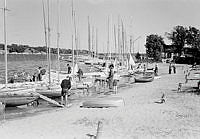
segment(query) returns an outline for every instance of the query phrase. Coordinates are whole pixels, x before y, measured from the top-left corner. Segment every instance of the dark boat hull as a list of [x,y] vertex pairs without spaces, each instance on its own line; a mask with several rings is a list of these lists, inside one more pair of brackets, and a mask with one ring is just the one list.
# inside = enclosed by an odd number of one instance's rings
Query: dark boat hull
[[2,89],[0,92],[0,102],[1,102],[7,106],[5,107],[13,107],[27,104],[32,102],[39,98],[39,96],[34,94],[35,93],[35,89],[33,88],[20,88],[16,87],[18,88],[12,88]]
[[140,83],[145,82],[152,82],[154,79],[154,77],[150,77],[146,78],[148,77],[143,78],[145,77],[141,77],[139,78],[135,78],[135,82],[142,82]]
[[2,96],[1,94],[0,98],[0,102],[4,103],[6,106],[7,107],[13,107],[27,104],[32,102],[39,98],[38,96],[16,96],[18,95],[14,96],[8,96],[10,95],[5,96]]

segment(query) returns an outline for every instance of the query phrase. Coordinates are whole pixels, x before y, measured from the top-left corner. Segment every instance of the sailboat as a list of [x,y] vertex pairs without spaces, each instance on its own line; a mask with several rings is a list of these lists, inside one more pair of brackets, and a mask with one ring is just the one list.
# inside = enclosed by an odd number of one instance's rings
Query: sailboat
[[0,102],[1,102],[6,106],[18,106],[27,104],[33,101],[34,101],[39,98],[39,96],[34,94],[35,93],[35,89],[34,88],[18,87],[10,85],[8,85],[8,73],[7,62],[8,64],[7,57],[7,40],[6,35],[7,37],[6,26],[6,11],[7,9],[6,0],[4,0],[4,9],[3,7],[4,15],[4,39],[5,61],[5,87],[1,88],[0,91]]
[[[51,69],[50,62],[50,34],[49,17],[49,0],[47,2],[47,7],[48,7],[47,11],[48,25],[48,31],[47,33],[48,35],[45,34],[45,38],[47,38],[47,43],[46,43],[48,50],[49,48],[48,54],[49,56],[47,60],[48,60],[48,76],[49,74],[47,81],[48,79],[48,83],[43,85],[43,84],[36,88],[37,93],[38,93],[45,96],[52,98],[60,97],[61,96],[61,92],[60,81],[66,78],[66,76],[70,76],[74,77],[78,70],[78,65],[76,64],[74,64],[74,52],[72,49],[72,61],[73,65],[72,72],[71,74],[61,73],[60,74],[60,69],[59,67],[57,71]],[[59,19],[60,21],[59,14],[59,0],[57,2],[58,16],[57,14],[58,19],[57,28],[57,39],[58,57],[58,66],[60,65],[59,60],[59,39],[60,35],[59,30]],[[83,88],[88,86],[85,85],[79,85],[79,87],[76,83],[72,82],[72,89]],[[43,14],[45,31],[46,31],[46,27],[45,12],[44,3],[42,0],[43,8]],[[57,78],[57,81],[54,80]],[[73,44],[72,45],[73,47]]]
[[58,9],[57,11],[58,15],[57,32],[57,43],[58,59],[58,67],[59,67],[54,76],[57,76],[57,82],[53,82],[52,79],[51,61],[50,42],[50,23],[49,6],[50,8],[49,0],[47,0],[47,19],[48,29],[46,32],[46,17],[45,10],[44,1],[42,0],[43,15],[44,23],[45,41],[46,46],[48,50],[47,56],[48,68],[48,79],[45,80],[49,82],[46,84],[39,84],[41,85],[36,87],[36,92],[42,95],[53,98],[62,96],[61,95],[61,88],[59,82],[60,78],[59,73],[60,68],[59,57],[59,40],[60,36],[59,29],[59,0],[57,2]]

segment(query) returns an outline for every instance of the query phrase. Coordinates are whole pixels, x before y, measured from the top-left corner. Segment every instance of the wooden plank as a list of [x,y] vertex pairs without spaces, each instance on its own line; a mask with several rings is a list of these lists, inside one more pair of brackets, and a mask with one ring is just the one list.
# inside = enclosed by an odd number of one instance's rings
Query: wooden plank
[[58,102],[45,96],[38,93],[36,93],[39,97],[49,102],[50,103],[51,103],[59,107],[63,107],[65,106],[58,103]]

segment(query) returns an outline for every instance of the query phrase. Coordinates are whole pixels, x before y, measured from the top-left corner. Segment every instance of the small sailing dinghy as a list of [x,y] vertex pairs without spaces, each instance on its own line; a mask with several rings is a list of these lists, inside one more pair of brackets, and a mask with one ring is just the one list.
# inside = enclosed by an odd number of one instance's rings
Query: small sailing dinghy
[[146,82],[150,82],[154,80],[154,73],[152,72],[141,72],[133,74],[135,75],[135,82],[142,82],[140,83]]

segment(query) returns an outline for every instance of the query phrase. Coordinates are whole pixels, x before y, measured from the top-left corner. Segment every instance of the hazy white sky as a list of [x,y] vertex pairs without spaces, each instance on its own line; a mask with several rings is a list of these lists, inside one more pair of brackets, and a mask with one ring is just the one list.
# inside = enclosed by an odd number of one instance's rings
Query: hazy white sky
[[[174,26],[178,25],[189,26],[193,26],[200,29],[200,0],[74,0],[74,5],[77,16],[78,28],[80,35],[80,47],[83,49],[87,49],[87,16],[90,15],[91,23],[95,28],[98,28],[98,36],[99,48],[101,51],[106,50],[107,36],[107,19],[109,15],[111,18],[111,25],[118,24],[118,16],[120,15],[124,22],[129,35],[132,31],[133,37],[143,36],[139,40],[135,42],[134,50],[137,51],[144,52],[145,51],[144,47],[146,36],[155,33],[164,37],[165,32],[170,32]],[[10,10],[7,14],[7,33],[8,43],[27,44],[31,46],[39,46],[44,45],[44,33],[42,11],[42,0],[7,0],[7,6]],[[71,48],[71,36],[72,32],[71,15],[71,0],[60,0],[61,19],[60,24],[61,39],[60,44],[62,48]],[[57,0],[50,0],[51,4],[51,43],[53,47],[56,47],[56,22]],[[0,19],[0,42],[3,43],[3,13],[1,10]],[[110,36],[110,41],[113,41],[113,31]],[[0,7],[3,7],[3,0],[0,0]],[[132,30],[130,27],[132,20]],[[114,48],[113,42],[111,47]]]

